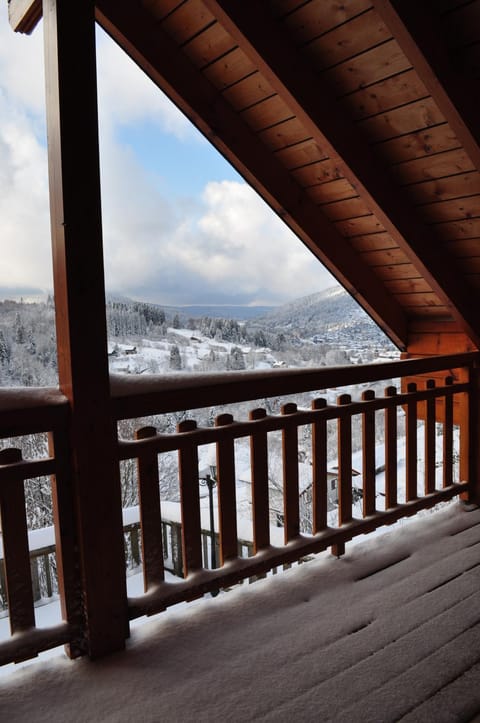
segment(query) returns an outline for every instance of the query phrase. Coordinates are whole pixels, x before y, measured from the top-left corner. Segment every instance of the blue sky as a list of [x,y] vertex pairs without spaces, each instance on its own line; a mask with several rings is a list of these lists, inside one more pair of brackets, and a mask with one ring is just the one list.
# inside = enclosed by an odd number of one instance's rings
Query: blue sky
[[[97,50],[104,251],[107,291],[147,301],[168,304],[278,304],[325,288],[336,283],[316,259],[184,117],[114,43],[99,29],[97,33]],[[13,34],[7,22],[7,2],[0,2],[0,235],[2,254],[0,273],[0,296],[28,295],[31,290],[50,291],[52,287],[45,124],[42,26],[29,37]]]

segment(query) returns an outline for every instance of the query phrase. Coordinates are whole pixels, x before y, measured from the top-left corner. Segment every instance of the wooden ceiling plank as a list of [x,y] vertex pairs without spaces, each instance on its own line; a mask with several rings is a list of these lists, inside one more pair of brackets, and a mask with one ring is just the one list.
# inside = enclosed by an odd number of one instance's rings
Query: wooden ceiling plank
[[330,203],[354,198],[357,195],[355,191],[346,179],[341,178],[325,183],[317,184],[306,187],[310,198],[319,205],[323,203]]
[[394,248],[369,251],[362,253],[362,257],[371,267],[410,264],[410,260],[403,250],[398,247]]
[[428,293],[430,292],[430,288],[426,282],[421,278],[403,278],[393,279],[389,278],[389,279],[384,280],[385,287],[394,295]]
[[189,1],[179,6],[178,9],[168,15],[166,19],[162,22],[162,27],[177,43],[182,45],[186,43],[215,21],[214,17],[207,10],[200,0],[187,0]]
[[259,132],[258,136],[264,145],[272,151],[278,151],[289,146],[297,144],[310,138],[306,133],[303,125],[296,117],[292,117],[269,128]]
[[347,238],[358,236],[362,236],[366,234],[373,234],[385,231],[385,229],[379,221],[377,217],[372,214],[365,216],[358,218],[335,222],[335,227]]
[[403,72],[378,82],[366,88],[362,88],[342,98],[342,104],[355,120],[365,119],[373,115],[391,110],[411,102],[417,101],[428,96],[428,92],[413,69],[409,69]]
[[480,194],[480,174],[476,171],[471,171],[466,173],[442,177],[442,178],[416,183],[410,186],[404,186],[404,189],[415,204],[427,204],[431,202],[445,201]]
[[[294,6],[294,0],[283,0],[282,15],[288,12],[288,16],[283,20],[297,43],[304,43],[337,27],[347,22],[352,18],[370,9],[372,5],[371,0],[349,0],[342,2],[322,0],[312,0],[302,3],[297,2],[298,10]],[[282,2],[269,2],[276,16],[281,14],[280,9]],[[287,11],[285,5],[289,6]]]
[[262,101],[242,112],[242,116],[245,121],[253,131],[258,132],[264,130],[288,119],[291,117],[291,112],[284,102],[279,96],[276,94]]
[[465,219],[457,221],[452,221],[441,223],[435,225],[435,232],[440,241],[453,241],[457,239],[470,239],[480,237],[480,218],[473,219]]
[[388,249],[393,248],[398,248],[398,246],[388,233],[384,232],[376,233],[363,236],[357,236],[351,239],[350,242],[351,246],[358,251],[363,252]]
[[473,257],[480,256],[480,237],[475,238],[463,239],[444,242],[444,246],[457,258],[466,257]]
[[31,34],[42,17],[42,0],[8,0],[8,11],[9,23],[14,31],[26,34]]
[[[332,95],[330,89],[295,50],[288,35],[272,23],[265,6],[248,3],[239,3],[234,0],[203,0],[208,7],[274,88],[285,100],[299,120],[329,157],[338,161],[342,174],[350,181],[377,219],[407,253],[416,267],[434,291],[434,296],[449,308],[463,329],[480,345],[480,318],[472,307],[468,287],[463,280],[450,273],[448,256],[435,242],[435,237],[398,192],[397,188],[386,176],[383,167],[365,143],[356,125],[347,119]],[[386,43],[380,48],[387,56],[392,64],[385,73],[396,72],[409,63],[396,43],[392,41],[395,47],[387,48],[391,43]],[[322,104],[317,103],[320,96]]]
[[375,141],[386,140],[444,123],[444,118],[431,98],[427,98],[413,102],[392,110],[384,112],[361,121],[358,124],[364,134],[370,139]]
[[350,219],[355,219],[371,215],[361,198],[357,197],[355,198],[350,198],[346,200],[342,200],[318,204],[327,218],[333,221],[338,221]]
[[309,164],[314,163],[318,161],[329,160],[325,153],[320,149],[311,137],[296,144],[275,151],[275,156],[288,170],[293,171],[298,168],[302,168]]
[[379,266],[375,268],[375,272],[378,277],[385,281],[404,280],[417,280],[421,279],[416,269],[412,264],[407,263],[405,264],[401,264],[394,266]]
[[448,124],[435,127],[402,136],[391,140],[383,141],[376,146],[384,159],[393,164],[405,162],[419,158],[423,158],[450,150],[461,149],[461,146],[453,131]]
[[256,135],[252,133],[218,91],[191,63],[170,38],[151,22],[151,16],[140,7],[110,0],[97,0],[97,21],[167,94],[270,205],[370,314],[379,325],[400,347],[404,347],[407,333],[403,310],[375,280],[374,274],[360,259],[333,225],[329,223],[315,204],[307,199],[301,189],[288,172],[265,148]]
[[194,36],[193,38],[183,45],[183,49],[187,56],[194,62],[197,67],[202,68],[210,64],[233,49],[233,46],[231,38],[218,23],[215,22],[198,35]]
[[332,66],[345,61],[357,55],[390,39],[391,35],[384,23],[373,11],[369,10],[336,28],[313,40],[302,48],[305,53],[315,59],[318,69],[326,69]]
[[223,96],[232,106],[236,110],[240,112],[246,109],[252,105],[276,94],[273,89],[258,71],[235,83],[233,87],[229,88],[223,92]]
[[447,221],[454,221],[473,218],[480,218],[480,195],[470,197],[436,202],[416,207],[427,223],[439,223]]
[[462,145],[466,149],[477,169],[480,170],[480,129],[478,121],[478,100],[468,81],[452,71],[441,37],[441,28],[436,17],[428,8],[428,3],[412,3],[395,0],[373,0],[376,9],[394,36],[432,96]]
[[337,180],[343,180],[336,164],[328,158],[324,160],[319,161],[298,167],[292,171],[292,175],[303,188],[308,188],[312,186],[331,183]]
[[322,77],[329,87],[333,89],[337,98],[380,81],[411,68],[411,64],[405,57],[396,41],[392,39],[387,42],[327,70],[321,67],[315,70],[323,70]]
[[391,170],[395,178],[402,185],[425,182],[431,180],[450,176],[475,170],[473,163],[467,154],[463,149],[456,149],[452,151],[447,151],[413,160],[404,162],[394,166]]
[[240,49],[234,47],[233,50],[206,67],[203,72],[206,78],[215,86],[220,89],[229,87],[256,71],[255,66],[251,63]]

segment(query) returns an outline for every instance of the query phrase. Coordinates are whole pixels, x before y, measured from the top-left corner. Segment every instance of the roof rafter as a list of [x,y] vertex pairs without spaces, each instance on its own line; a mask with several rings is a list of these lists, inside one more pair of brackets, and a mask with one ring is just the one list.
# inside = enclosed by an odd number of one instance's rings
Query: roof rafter
[[427,225],[418,217],[413,207],[408,203],[373,153],[356,125],[348,119],[327,84],[314,72],[292,43],[291,39],[278,22],[274,21],[264,3],[244,2],[240,3],[236,0],[202,0],[301,121],[322,149],[335,159],[343,173],[390,234],[409,256],[460,326],[476,344],[480,344],[480,322],[464,280],[451,273],[450,262]]
[[467,152],[476,168],[480,171],[480,128],[478,122],[478,99],[471,86],[461,75],[453,72],[444,46],[441,41],[441,31],[436,26],[436,19],[434,14],[428,10],[428,3],[422,2],[417,3],[399,2],[399,0],[373,0],[373,6],[398,43],[406,57],[414,67],[417,74],[431,95],[460,142]]
[[301,188],[286,170],[270,153],[224,99],[221,94],[195,67],[169,37],[152,20],[151,16],[136,3],[119,3],[115,0],[97,0],[97,21],[194,123],[297,234],[302,240],[370,314],[379,325],[400,347],[405,347],[407,336],[406,318],[401,307],[379,282],[376,276],[324,215],[316,204],[305,196]]
[[42,0],[8,0],[8,12],[10,24],[14,31],[29,34],[34,30],[42,15]]

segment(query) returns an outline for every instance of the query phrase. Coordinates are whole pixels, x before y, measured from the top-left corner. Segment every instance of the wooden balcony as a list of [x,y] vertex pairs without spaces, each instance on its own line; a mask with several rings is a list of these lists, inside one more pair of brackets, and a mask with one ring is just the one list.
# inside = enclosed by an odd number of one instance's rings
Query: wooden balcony
[[[173,433],[158,433],[154,427],[139,425],[133,439],[117,441],[116,464],[136,459],[139,497],[140,545],[145,593],[125,599],[123,626],[127,637],[129,620],[163,611],[174,604],[228,588],[242,580],[265,576],[273,568],[289,565],[330,548],[336,557],[343,554],[348,541],[457,496],[475,501],[476,493],[471,439],[476,439],[474,381],[478,356],[474,353],[363,366],[268,372],[244,372],[194,377],[186,375],[160,378],[112,378],[112,415],[114,421],[191,410]],[[86,651],[85,641],[92,633],[82,607],[88,557],[77,523],[78,513],[71,483],[68,404],[57,390],[9,390],[1,391],[1,437],[48,431],[51,457],[25,461],[14,446],[1,452],[1,513],[6,585],[12,638],[0,645],[0,660],[5,663],[34,656],[40,651],[65,643],[73,657]],[[48,629],[35,627],[33,588],[23,490],[23,480],[51,473],[55,520],[56,562],[63,621]],[[166,581],[161,499],[159,491],[159,455],[174,451],[178,456],[183,580]],[[214,524],[219,537],[219,562],[212,570],[205,562],[199,491],[199,448],[212,444],[216,450],[218,518]],[[251,556],[240,555],[235,444],[247,439],[251,472]],[[269,498],[269,447],[274,434],[281,436],[283,530],[272,538]],[[311,516],[309,526],[301,525],[298,441],[300,430],[311,448]],[[338,514],[328,516],[327,439],[333,425],[339,465]],[[362,430],[362,504],[352,505],[352,428]],[[194,409],[245,402],[245,418],[236,419],[229,413],[218,414],[212,427],[197,426]],[[111,538],[111,545],[98,553],[122,565],[123,588],[126,584],[122,529],[113,527],[102,532]],[[376,428],[383,422],[385,483],[379,497],[375,478],[377,446]],[[283,403],[279,413],[266,413],[267,400],[282,393],[290,398],[308,393],[312,400],[308,409],[291,402]],[[361,398],[353,399],[340,389],[350,384],[362,384]],[[85,525],[107,524],[93,507]],[[387,385],[382,397],[363,387],[376,383]],[[402,450],[397,429],[399,414],[405,419]],[[422,450],[418,449],[418,420],[422,420]],[[105,595],[100,600],[107,611],[112,601]],[[338,400],[333,404],[328,402],[334,388]],[[400,457],[404,460],[402,476],[399,472]],[[442,439],[441,452],[435,441]]]
[[59,723],[76,714],[76,721],[111,720],[233,721],[272,720],[393,721],[403,719],[413,722],[474,720],[480,709],[479,676],[479,578],[480,510],[467,511],[456,503],[380,537],[347,548],[345,557],[338,560],[326,553],[286,573],[172,610],[133,629],[125,651],[90,665],[52,659],[0,679],[0,709],[5,720]]
[[[459,496],[469,503],[479,503],[479,282],[480,148],[474,88],[478,78],[478,0],[464,3],[450,0],[411,7],[398,1],[329,3],[275,0],[264,4],[209,0],[126,2],[84,0],[74,8],[64,0],[8,0],[13,29],[31,33],[43,12],[52,242],[59,389],[0,391],[0,436],[13,442],[0,456],[0,509],[11,638],[0,645],[0,662],[20,661],[64,643],[70,656],[97,658],[124,649],[133,619],[160,613],[145,633],[144,645],[122,656],[128,673],[104,684],[107,714],[133,717],[124,706],[126,691],[152,719],[168,718],[178,701],[189,701],[183,720],[247,719],[332,718],[336,720],[471,720],[480,708],[478,694],[476,556],[478,511],[462,517],[453,508],[419,523],[419,531],[398,546],[352,551],[352,539]],[[386,365],[217,376],[111,380],[108,375],[95,42],[96,20],[215,145],[410,359]],[[36,626],[23,482],[38,475],[51,475],[60,620],[47,628]],[[173,583],[165,574],[158,458],[167,452],[178,455],[183,579]],[[127,596],[119,466],[131,460],[138,469],[140,540],[144,580],[144,593]],[[216,448],[219,564],[205,566],[199,491],[199,451],[205,444]],[[166,609],[328,551],[335,553],[323,564],[312,562],[275,580],[273,608],[269,580],[247,587],[248,593],[231,592],[198,603],[198,614],[170,622]],[[252,556],[239,556],[236,447],[247,442],[250,452]],[[273,434],[280,438],[283,540],[277,541],[270,528],[269,459]],[[301,519],[298,439],[309,438],[311,466],[311,516],[306,526]],[[118,421],[178,411],[182,420],[173,432],[140,420],[133,439],[118,439]],[[46,704],[45,719],[70,720],[82,700],[70,675],[70,693]],[[338,511],[334,520],[328,512],[328,448],[332,426],[337,441]],[[50,436],[49,454],[42,459],[22,459],[14,437],[39,433]],[[361,429],[361,506],[354,504],[352,477],[353,434]],[[198,423],[195,410],[242,402],[240,419],[225,409],[208,425]],[[377,425],[382,418],[384,482],[379,494],[376,477]],[[84,670],[91,691],[97,687],[108,660]],[[138,698],[131,689],[147,670],[157,685]],[[14,721],[17,691],[13,685],[6,715]],[[288,588],[291,615],[281,616],[282,602]],[[40,700],[33,687],[31,700],[21,688],[26,707]],[[267,401],[288,396],[278,413]],[[365,384],[357,399],[343,387]],[[151,649],[161,649],[163,663],[155,662]],[[233,618],[242,633],[228,634]],[[302,617],[308,634],[298,635]],[[354,587],[340,581],[342,570]]]

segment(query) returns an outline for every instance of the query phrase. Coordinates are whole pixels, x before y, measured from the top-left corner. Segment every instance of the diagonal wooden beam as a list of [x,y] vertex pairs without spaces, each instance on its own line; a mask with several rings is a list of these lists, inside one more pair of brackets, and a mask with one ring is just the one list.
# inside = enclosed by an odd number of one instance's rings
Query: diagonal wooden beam
[[208,81],[142,7],[132,2],[119,3],[115,0],[97,0],[96,20],[191,120],[256,190],[357,300],[398,346],[405,347],[407,336],[406,318],[399,304],[385,289],[371,270],[280,163],[273,156],[225,100],[217,89]]
[[480,170],[480,126],[478,122],[478,97],[473,91],[471,81],[453,71],[442,38],[442,33],[436,15],[428,9],[429,3],[422,2],[414,3],[385,0],[373,0],[373,6],[394,37],[432,97],[477,169]]
[[439,247],[438,240],[393,182],[357,127],[346,115],[328,86],[296,49],[285,29],[270,15],[266,4],[247,0],[241,3],[236,0],[202,0],[205,4],[300,120],[316,142],[338,165],[340,169],[399,246],[404,250],[461,327],[476,344],[480,344],[480,318],[471,304],[471,294],[464,278],[451,272],[451,260],[445,251]]
[[15,32],[30,34],[35,28],[42,16],[42,0],[8,0],[8,11],[9,21],[11,26]]

